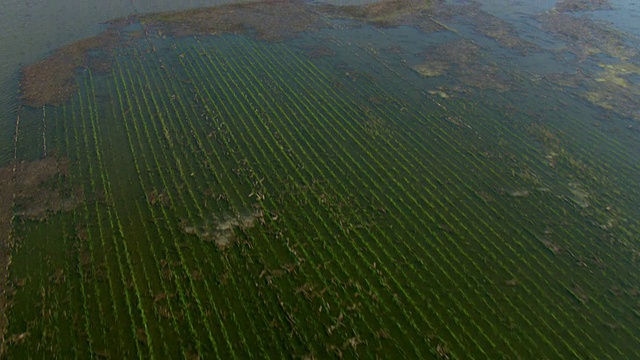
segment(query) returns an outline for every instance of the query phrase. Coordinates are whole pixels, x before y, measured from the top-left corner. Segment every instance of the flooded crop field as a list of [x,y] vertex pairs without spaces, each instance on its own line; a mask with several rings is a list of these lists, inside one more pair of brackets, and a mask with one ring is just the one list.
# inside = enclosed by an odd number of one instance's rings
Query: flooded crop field
[[[219,4],[196,3],[180,8],[167,4],[144,5],[146,10],[117,12],[93,34],[63,42],[37,56],[37,51],[3,66],[0,135],[0,358],[15,359],[263,359],[267,358],[538,359],[640,359],[640,29],[633,25],[640,13],[639,5],[621,0],[502,1],[385,0],[368,3],[322,3],[283,0]],[[625,23],[611,21],[623,11]]]

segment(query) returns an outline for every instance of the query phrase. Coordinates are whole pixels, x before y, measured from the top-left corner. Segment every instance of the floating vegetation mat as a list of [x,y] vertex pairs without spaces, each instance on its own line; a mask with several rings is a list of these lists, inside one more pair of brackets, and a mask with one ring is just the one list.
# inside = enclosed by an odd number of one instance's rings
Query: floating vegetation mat
[[[640,134],[627,128],[632,118],[590,104],[579,94],[561,91],[554,81],[501,66],[490,56],[494,47],[515,58],[541,49],[512,37],[511,26],[479,10],[465,18],[457,4],[393,2],[342,9],[296,2],[256,3],[114,21],[105,34],[64,48],[24,71],[21,106],[16,123],[14,162],[0,169],[1,303],[2,355],[8,358],[161,358],[417,358],[640,358],[639,222]],[[637,67],[604,67],[603,77],[623,87]]]

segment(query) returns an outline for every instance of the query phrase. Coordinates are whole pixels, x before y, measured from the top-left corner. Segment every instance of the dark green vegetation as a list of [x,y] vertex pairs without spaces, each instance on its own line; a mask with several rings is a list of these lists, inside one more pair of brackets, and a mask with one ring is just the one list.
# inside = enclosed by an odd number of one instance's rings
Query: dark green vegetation
[[[411,57],[407,52],[428,35],[414,28],[377,28],[354,21],[350,30],[342,30],[325,16],[326,28],[281,42],[266,42],[241,34],[206,35],[174,38],[136,23],[122,30],[128,45],[112,49],[110,71],[101,75],[89,68],[76,76],[72,99],[60,105],[21,109],[16,139],[16,162],[55,158],[66,170],[52,169],[45,178],[50,193],[67,200],[67,207],[50,207],[30,217],[14,208],[10,307],[6,354],[7,358],[278,358],[283,357],[484,358],[640,358],[640,298],[638,265],[639,201],[638,133],[625,127],[628,122],[560,91],[540,79],[533,81],[498,68],[474,41],[459,33],[447,33],[444,43],[460,50],[447,60],[460,79],[447,79],[446,59],[428,53],[437,45]],[[441,64],[434,76],[422,77],[412,68],[432,62]]]

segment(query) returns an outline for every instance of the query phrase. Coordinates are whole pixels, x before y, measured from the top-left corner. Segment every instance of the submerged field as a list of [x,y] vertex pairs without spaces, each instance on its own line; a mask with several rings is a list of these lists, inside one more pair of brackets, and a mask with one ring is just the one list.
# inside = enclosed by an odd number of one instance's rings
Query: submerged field
[[496,20],[480,16],[464,18],[411,8],[424,17],[375,18],[376,10],[341,12],[311,5],[294,5],[290,17],[304,11],[320,25],[296,28],[296,37],[279,28],[267,34],[226,24],[224,31],[199,28],[174,14],[130,20],[115,27],[119,42],[83,46],[83,68],[55,84],[66,90],[44,100],[26,99],[16,121],[15,162],[0,170],[0,178],[14,193],[11,210],[0,208],[0,225],[11,215],[11,263],[7,286],[8,323],[3,351],[8,358],[355,358],[640,358],[640,298],[638,260],[640,154],[636,121],[557,86],[557,82],[500,65],[499,60],[520,58],[522,49],[544,54],[496,32]]

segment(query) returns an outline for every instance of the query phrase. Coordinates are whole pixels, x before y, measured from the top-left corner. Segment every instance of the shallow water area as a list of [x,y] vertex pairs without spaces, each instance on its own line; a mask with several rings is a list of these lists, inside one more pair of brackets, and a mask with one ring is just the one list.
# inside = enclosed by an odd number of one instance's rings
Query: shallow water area
[[[169,4],[126,4],[93,30],[20,64],[11,94],[3,93],[12,106],[4,120],[0,194],[1,279],[0,355],[9,358],[376,358],[632,358],[640,356],[639,247],[640,114],[637,110],[639,44],[624,25],[593,20],[593,13],[567,7],[604,6],[602,1],[520,2],[429,1],[389,0],[369,3],[255,2],[204,7],[198,2],[177,10]],[[619,11],[624,4],[614,1],[602,13]]]

